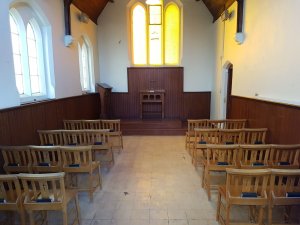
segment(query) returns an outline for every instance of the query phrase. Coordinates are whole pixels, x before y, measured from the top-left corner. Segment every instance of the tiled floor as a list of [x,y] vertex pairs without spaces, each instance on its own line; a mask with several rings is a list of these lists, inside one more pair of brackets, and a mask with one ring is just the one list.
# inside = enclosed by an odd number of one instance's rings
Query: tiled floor
[[116,156],[116,164],[111,170],[104,174],[104,182],[103,189],[94,194],[94,200],[91,204],[86,195],[81,193],[80,198],[81,216],[84,225],[160,225],[196,225],[217,224],[215,221],[215,211],[214,204],[208,203],[206,195],[201,187],[199,175],[192,165],[188,154],[185,150],[183,136],[162,136],[158,137],[154,136],[128,136],[124,138],[124,150],[121,154]]

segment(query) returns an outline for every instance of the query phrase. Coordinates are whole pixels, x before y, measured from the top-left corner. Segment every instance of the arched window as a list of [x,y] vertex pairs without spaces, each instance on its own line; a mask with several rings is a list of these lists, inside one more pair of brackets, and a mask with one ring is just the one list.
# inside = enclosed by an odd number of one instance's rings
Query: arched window
[[11,35],[12,43],[13,55],[14,67],[16,83],[17,88],[20,95],[24,94],[23,72],[22,65],[21,44],[19,28],[15,19],[11,13],[10,16],[10,23]]
[[146,0],[147,5],[143,5],[143,2],[139,2],[130,7],[131,13],[131,45],[132,65],[149,65],[153,66],[172,65],[180,65],[180,47],[181,39],[180,41],[181,27],[181,8],[174,2],[170,2],[165,6],[162,0]]
[[83,37],[81,41],[82,44],[80,45],[79,43],[79,51],[80,71],[80,77],[82,89],[83,92],[87,92],[94,91],[93,78],[93,74],[92,70],[93,66],[93,60],[92,47],[89,41],[86,37]]
[[45,18],[39,17],[42,13],[36,13],[34,9],[27,3],[18,3],[10,8],[10,24],[12,47],[16,85],[20,96],[21,102],[27,102],[45,99],[45,98],[54,97],[54,87],[51,82],[53,79],[50,67],[52,67],[51,63],[52,61],[49,52],[52,52],[50,40],[51,32],[48,26],[44,25]]

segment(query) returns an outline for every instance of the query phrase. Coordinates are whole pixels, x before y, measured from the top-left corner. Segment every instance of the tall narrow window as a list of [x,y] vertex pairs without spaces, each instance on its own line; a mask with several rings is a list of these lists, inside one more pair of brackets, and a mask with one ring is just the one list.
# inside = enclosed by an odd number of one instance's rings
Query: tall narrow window
[[146,12],[144,7],[138,4],[133,8],[132,13],[132,34],[133,54],[133,63],[137,65],[143,65],[147,64],[147,58],[146,29]]
[[21,102],[30,102],[45,99],[51,97],[55,97],[55,92],[53,82],[53,74],[52,69],[53,65],[51,55],[52,50],[51,31],[46,17],[44,17],[42,11],[36,13],[34,8],[31,8],[30,1],[26,2],[18,1],[10,10],[10,25],[12,44],[14,68],[17,88],[19,93]]
[[38,53],[36,36],[32,26],[30,22],[27,25],[27,42],[28,56],[29,72],[30,80],[30,84],[31,94],[37,94],[41,93],[41,87],[39,70],[38,65]]
[[13,55],[14,67],[16,82],[16,84],[19,94],[22,95],[24,94],[23,71],[22,66],[21,47],[20,36],[19,29],[16,22],[15,18],[10,14],[10,21],[11,35],[12,43]]
[[174,4],[171,4],[167,6],[165,13],[165,60],[165,64],[172,65],[180,64],[179,63],[180,39],[180,12],[178,6]]
[[83,91],[89,91],[90,89],[90,78],[89,61],[88,52],[88,48],[86,44],[87,43],[83,43],[81,51],[81,55],[82,69],[82,82],[83,88],[82,86]]
[[[141,1],[130,7],[131,12],[131,35],[132,57],[132,65],[149,65],[153,66],[172,65],[180,65],[180,52],[181,12],[181,8],[174,2],[169,2],[164,10],[165,6],[163,0],[147,0],[145,6]],[[176,0],[177,3],[179,0]]]

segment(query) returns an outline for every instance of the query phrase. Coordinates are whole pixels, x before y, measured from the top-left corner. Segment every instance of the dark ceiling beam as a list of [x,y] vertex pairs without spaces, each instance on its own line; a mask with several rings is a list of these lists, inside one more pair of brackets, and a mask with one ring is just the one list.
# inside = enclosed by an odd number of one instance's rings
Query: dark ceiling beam
[[64,11],[65,27],[65,35],[71,35],[71,27],[70,12],[70,6],[73,0],[64,0]]

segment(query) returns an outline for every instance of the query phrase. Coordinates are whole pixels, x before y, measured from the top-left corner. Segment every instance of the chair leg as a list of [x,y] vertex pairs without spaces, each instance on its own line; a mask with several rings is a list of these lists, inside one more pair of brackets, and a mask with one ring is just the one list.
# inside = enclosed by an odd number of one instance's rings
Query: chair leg
[[65,206],[65,209],[63,211],[63,225],[68,225],[67,212],[67,206]]
[[99,183],[100,189],[102,189],[102,178],[100,165],[97,170],[98,181]]
[[205,179],[205,166],[203,166],[202,170],[202,174],[201,185],[203,189],[204,187],[205,183],[204,185]]
[[204,188],[205,188],[207,192],[209,202],[211,199],[211,191],[210,176],[210,171],[209,173],[208,169],[205,170],[204,184]]
[[25,225],[26,223],[26,221],[25,212],[23,208],[22,207],[19,211],[21,225]]
[[258,223],[259,225],[263,225],[264,210],[264,206],[260,206],[259,211],[258,219]]
[[89,184],[88,183],[89,187],[89,195],[90,201],[93,201],[93,188],[94,190],[93,183],[93,172],[92,170],[89,174],[89,182],[88,180]]
[[268,224],[271,225],[272,225],[272,213],[273,207],[270,203],[269,205],[268,210]]
[[29,216],[30,225],[34,225],[35,224],[34,217],[34,212],[32,211],[30,211],[28,212]]
[[78,225],[80,225],[80,220],[81,222],[80,215],[80,209],[79,205],[78,194],[76,193],[75,199],[76,211],[77,215],[75,219],[77,218]]
[[230,224],[230,210],[231,208],[229,204],[227,204],[226,207],[226,219],[225,224],[228,225]]
[[218,195],[217,206],[216,217],[216,221],[219,221],[220,214],[221,202],[221,195],[220,191],[218,191]]

